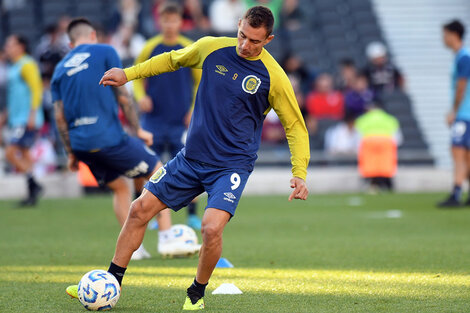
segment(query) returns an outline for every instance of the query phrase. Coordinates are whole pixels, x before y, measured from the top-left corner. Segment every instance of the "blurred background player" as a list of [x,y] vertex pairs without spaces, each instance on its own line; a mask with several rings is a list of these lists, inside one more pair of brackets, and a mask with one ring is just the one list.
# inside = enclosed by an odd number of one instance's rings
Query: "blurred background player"
[[[461,197],[462,185],[469,175],[470,163],[470,86],[468,86],[468,80],[470,77],[470,51],[463,46],[463,39],[465,31],[464,25],[459,20],[455,20],[443,26],[443,39],[446,46],[453,51],[455,55],[455,59],[453,67],[451,84],[452,104],[452,108],[447,117],[447,124],[451,127],[452,139],[452,147],[451,149],[454,166],[454,186],[450,196],[444,201],[439,203],[438,206],[443,208],[450,207],[457,207],[461,205]],[[470,206],[470,196],[465,204]]]
[[[38,184],[33,175],[33,160],[30,154],[30,149],[34,143],[36,136],[44,121],[43,112],[41,108],[42,94],[42,83],[38,66],[31,56],[28,55],[28,43],[26,39],[20,35],[16,34],[12,34],[7,39],[5,45],[5,53],[11,65],[8,69],[6,118],[10,133],[10,138],[6,148],[6,157],[18,172],[25,174],[27,179],[28,193],[28,197],[20,202],[19,206],[35,206],[43,188]],[[1,118],[0,122],[5,119]]]
[[[152,144],[152,134],[141,128],[131,97],[125,88],[102,88],[98,84],[102,72],[108,68],[121,65],[118,55],[112,46],[97,44],[96,32],[86,19],[76,19],[71,22],[67,31],[73,48],[56,67],[51,84],[57,124],[62,139],[68,155],[68,166],[73,171],[77,170],[79,160],[88,165],[99,184],[108,186],[114,193],[113,205],[118,220],[122,227],[127,217],[131,199],[130,188],[124,176],[136,179],[143,177],[148,178],[161,165],[156,154],[145,146],[141,140],[148,144]],[[172,237],[170,213],[168,209],[159,215],[160,228],[158,249],[161,254],[193,253],[198,251],[198,246],[178,243]],[[126,135],[118,118],[118,103],[131,126],[139,139]],[[142,245],[133,253],[133,259],[141,259],[151,257]]]
[[[183,138],[191,118],[192,106],[200,79],[201,73],[200,69],[181,68],[177,71],[134,81],[134,95],[139,105],[142,127],[153,134],[154,141],[152,147],[163,159],[167,153],[172,160],[184,145]],[[162,53],[183,48],[191,44],[191,40],[180,35],[180,31],[182,24],[182,8],[175,2],[165,2],[159,8],[159,23],[161,34],[148,40],[144,48],[136,60],[136,64],[141,63],[154,56]],[[196,202],[192,201],[188,206],[188,214],[187,225],[199,230],[202,222],[196,214]]]

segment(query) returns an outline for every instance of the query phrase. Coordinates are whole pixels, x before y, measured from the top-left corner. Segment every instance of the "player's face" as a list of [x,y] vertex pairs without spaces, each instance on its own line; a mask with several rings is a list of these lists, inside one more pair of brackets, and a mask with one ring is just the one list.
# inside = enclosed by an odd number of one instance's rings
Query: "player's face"
[[450,48],[453,46],[453,42],[455,41],[455,37],[457,37],[453,33],[446,30],[444,30],[443,33],[443,40],[445,45]]
[[24,53],[22,46],[18,41],[16,37],[15,36],[12,36],[8,37],[5,43],[5,51],[6,55],[10,60],[14,60],[15,59],[19,56]]
[[257,57],[261,52],[263,47],[275,37],[272,35],[267,36],[267,32],[264,27],[254,28],[250,26],[246,20],[243,19],[239,21],[238,34],[238,47],[237,45],[239,55],[244,58]]
[[162,31],[163,36],[167,37],[171,37],[178,36],[182,25],[182,19],[180,15],[179,14],[171,13],[166,13],[162,15],[161,16],[159,22],[161,31]]

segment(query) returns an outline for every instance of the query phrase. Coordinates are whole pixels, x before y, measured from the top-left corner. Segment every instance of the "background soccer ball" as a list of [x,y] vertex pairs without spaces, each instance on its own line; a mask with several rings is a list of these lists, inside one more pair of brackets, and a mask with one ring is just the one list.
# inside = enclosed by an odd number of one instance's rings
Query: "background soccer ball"
[[92,270],[84,275],[79,282],[78,291],[78,296],[79,300],[85,308],[92,311],[105,310],[109,310],[114,307],[119,299],[121,291],[120,285],[114,276],[108,272],[103,270]]
[[186,225],[180,224],[176,224],[171,227],[171,229],[174,235],[174,238],[178,241],[179,241],[190,244],[198,244],[198,238],[194,230],[190,227]]

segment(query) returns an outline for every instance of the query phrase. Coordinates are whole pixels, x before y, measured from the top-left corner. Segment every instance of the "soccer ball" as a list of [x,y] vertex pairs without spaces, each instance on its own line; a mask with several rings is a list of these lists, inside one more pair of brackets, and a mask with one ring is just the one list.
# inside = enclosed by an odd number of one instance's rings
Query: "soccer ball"
[[78,296],[79,300],[86,309],[93,311],[109,310],[114,307],[119,299],[121,291],[120,285],[114,276],[108,272],[103,270],[92,270],[84,275],[81,279],[78,286]]
[[175,240],[189,244],[198,244],[198,238],[194,230],[190,227],[186,225],[182,224],[176,224],[171,227],[171,229],[174,235]]

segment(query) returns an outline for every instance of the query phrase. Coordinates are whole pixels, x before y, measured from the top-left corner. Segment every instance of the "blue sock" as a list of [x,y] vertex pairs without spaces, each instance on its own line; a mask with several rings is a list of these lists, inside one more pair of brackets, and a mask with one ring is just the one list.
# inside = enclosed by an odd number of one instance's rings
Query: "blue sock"
[[196,215],[196,203],[192,202],[187,206],[188,210],[188,215]]
[[454,185],[452,193],[452,196],[455,200],[460,201],[462,190],[461,186],[455,185]]

